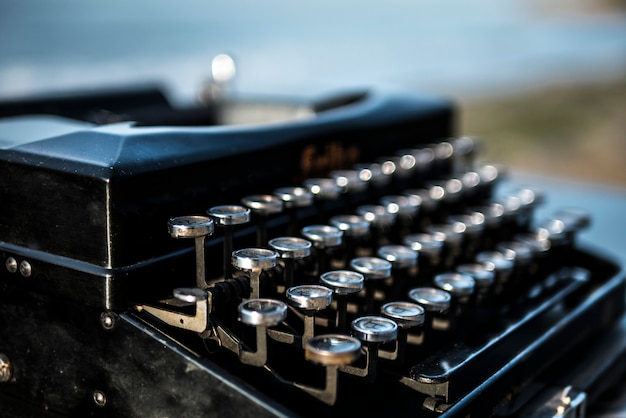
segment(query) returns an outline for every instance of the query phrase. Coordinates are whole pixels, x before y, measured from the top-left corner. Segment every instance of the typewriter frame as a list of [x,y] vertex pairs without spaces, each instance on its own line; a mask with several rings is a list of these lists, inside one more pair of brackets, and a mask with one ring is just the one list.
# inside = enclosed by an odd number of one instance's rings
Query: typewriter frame
[[[133,309],[135,305],[165,298],[182,281],[193,283],[193,248],[170,239],[164,231],[167,218],[186,213],[198,213],[215,204],[233,202],[262,186],[265,191],[389,153],[391,143],[397,149],[433,142],[453,135],[453,107],[446,101],[405,94],[374,92],[350,94],[337,101],[323,101],[312,107],[322,111],[313,118],[283,123],[236,127],[155,127],[125,122],[97,127],[75,121],[30,117],[17,121],[15,143],[0,150],[2,181],[0,195],[4,203],[0,209],[0,258],[5,266],[0,273],[0,353],[6,353],[10,377],[0,385],[0,400],[10,415],[19,415],[28,407],[36,415],[119,415],[172,414],[235,416],[303,416],[357,413],[363,416],[430,414],[424,410],[424,397],[404,386],[383,393],[387,403],[363,402],[359,410],[341,402],[335,409],[315,403],[306,412],[296,407],[307,395],[286,391],[290,401],[285,404],[245,382],[242,376],[263,380],[265,371],[244,370],[240,375],[207,359],[183,331],[162,326]],[[578,250],[577,259],[601,278],[601,285],[562,321],[555,321],[548,334],[496,371],[488,381],[461,388],[451,407],[440,401],[431,404],[433,412],[447,416],[487,416],[542,389],[523,390],[534,378],[567,368],[568,361],[542,361],[545,354],[561,348],[563,340],[568,341],[568,355],[577,358],[580,344],[611,328],[624,310],[625,285],[619,265],[588,250]],[[4,105],[5,116],[15,109],[36,114],[34,103],[55,114],[86,120],[84,98]],[[145,97],[163,111],[168,106],[149,91],[129,95],[142,104]],[[285,155],[298,155],[264,171],[263,160],[272,160],[277,148]],[[252,228],[244,228],[237,237],[244,244],[253,235]],[[47,129],[53,125],[64,133],[50,138]],[[29,124],[36,129],[20,138],[24,124]],[[214,109],[201,111],[202,118],[215,118]],[[217,238],[206,242],[208,251],[220,245]],[[121,99],[115,95],[106,99],[115,104]],[[220,264],[209,254],[208,265]],[[566,299],[564,307],[579,296]],[[243,157],[238,146],[247,147]],[[14,259],[17,269],[7,267]],[[285,220],[276,219],[276,229]],[[77,222],[89,226],[77,229]],[[349,394],[357,400],[361,394]]]

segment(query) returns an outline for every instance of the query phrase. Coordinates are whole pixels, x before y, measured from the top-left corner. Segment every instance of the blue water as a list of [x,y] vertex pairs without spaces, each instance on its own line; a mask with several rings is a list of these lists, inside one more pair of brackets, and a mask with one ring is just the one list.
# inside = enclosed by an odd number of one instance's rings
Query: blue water
[[209,73],[211,57],[223,52],[231,53],[239,63],[235,91],[262,93],[308,94],[357,85],[392,84],[451,96],[489,95],[541,86],[555,82],[598,80],[626,74],[626,15],[584,12],[572,6],[583,0],[554,2],[553,9],[568,7],[568,12],[548,10],[536,0],[486,0],[470,2],[466,0],[391,0],[387,1],[319,0],[313,2],[277,0],[189,1],[120,1],[95,2],[80,0],[1,0],[0,5],[0,93],[3,97],[152,80],[165,82],[176,96],[191,97]]

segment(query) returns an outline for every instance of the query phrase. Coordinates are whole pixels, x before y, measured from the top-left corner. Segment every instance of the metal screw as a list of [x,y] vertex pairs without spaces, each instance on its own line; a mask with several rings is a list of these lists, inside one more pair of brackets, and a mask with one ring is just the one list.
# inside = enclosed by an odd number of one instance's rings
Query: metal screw
[[104,312],[100,314],[100,319],[102,327],[106,330],[111,330],[115,328],[117,317],[113,312]]
[[25,277],[30,277],[32,273],[32,268],[29,262],[25,260],[21,262],[19,266],[19,270],[22,276]]
[[103,392],[99,390],[95,390],[93,393],[93,399],[96,405],[100,407],[104,407],[105,406],[107,401],[106,396]]
[[0,353],[0,383],[8,382],[11,378],[12,373],[11,372],[11,365],[9,360],[7,356],[3,354]]
[[18,264],[16,259],[12,257],[8,257],[6,261],[6,266],[7,270],[11,273],[15,273],[18,269]]

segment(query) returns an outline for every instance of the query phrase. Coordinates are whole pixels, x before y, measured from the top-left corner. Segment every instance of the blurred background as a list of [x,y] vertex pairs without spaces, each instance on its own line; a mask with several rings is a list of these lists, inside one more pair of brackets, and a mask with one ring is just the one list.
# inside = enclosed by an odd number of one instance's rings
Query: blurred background
[[435,0],[411,1],[318,0],[314,2],[233,0],[224,3],[193,0],[174,2],[160,0],[88,2],[80,0],[3,0],[0,4],[0,98],[155,81],[163,82],[174,100],[183,101],[193,98],[210,72],[211,57],[224,52],[233,55],[239,67],[233,92],[296,95],[314,95],[354,86],[393,85],[452,98],[460,105],[459,132],[483,136],[487,143],[487,158],[530,171],[626,187],[626,172],[623,161],[626,154],[626,2],[622,0],[524,0],[498,1]]

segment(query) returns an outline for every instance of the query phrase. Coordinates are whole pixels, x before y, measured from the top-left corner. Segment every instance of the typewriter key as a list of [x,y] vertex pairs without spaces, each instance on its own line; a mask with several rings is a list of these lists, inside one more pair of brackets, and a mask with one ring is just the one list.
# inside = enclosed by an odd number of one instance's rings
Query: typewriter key
[[480,177],[481,181],[479,188],[481,197],[485,199],[489,199],[493,194],[493,190],[495,185],[500,179],[504,177],[505,173],[504,167],[496,165],[490,164],[484,164],[477,168],[477,171]]
[[424,308],[426,312],[444,313],[449,310],[451,301],[451,295],[446,291],[431,287],[423,287],[419,288],[415,288],[409,291],[409,298]]
[[299,309],[304,310],[304,331],[302,337],[302,344],[306,343],[314,334],[315,319],[314,312],[325,309],[332,303],[332,290],[326,287],[318,285],[301,285],[287,289],[287,297],[289,304]]
[[232,253],[232,265],[240,270],[247,271],[249,276],[251,290],[250,299],[258,298],[260,294],[260,276],[263,270],[274,268],[277,262],[277,253],[271,250],[258,248],[248,248],[238,250]]
[[383,229],[390,227],[395,223],[396,213],[392,213],[388,211],[384,206],[380,205],[363,205],[358,207],[356,211],[358,215],[362,216],[375,227]]
[[443,247],[443,239],[434,236],[430,234],[420,233],[407,235],[403,242],[406,245],[418,253],[418,280],[425,283],[426,283],[427,277],[429,281],[435,271],[439,270],[441,263],[441,258]]
[[375,257],[360,257],[351,260],[350,267],[364,276],[366,292],[365,297],[365,303],[363,309],[363,313],[370,313],[374,311],[374,303],[376,291],[379,287],[377,282],[389,278],[391,275],[391,263],[383,259]]
[[380,163],[372,163],[368,164],[358,164],[353,167],[358,173],[361,180],[375,187],[381,187],[387,185],[391,181],[391,177],[383,173]]
[[389,302],[382,306],[381,313],[386,317],[395,321],[401,329],[406,329],[422,325],[424,321],[424,316],[425,312],[423,307],[414,303],[406,302]]
[[377,252],[378,257],[391,263],[393,272],[393,282],[390,284],[391,288],[388,297],[399,298],[406,294],[408,288],[415,286],[416,276],[415,266],[417,265],[418,253],[408,246],[394,245],[388,245],[379,248]]
[[359,257],[351,260],[350,265],[354,270],[362,274],[366,280],[378,280],[390,277],[392,264],[389,261],[375,257]]
[[360,317],[354,320],[351,325],[352,332],[355,337],[364,342],[373,343],[386,343],[395,340],[397,337],[398,326],[393,320],[378,316],[367,316],[363,317]]
[[360,238],[365,236],[369,233],[370,227],[370,223],[363,216],[353,215],[337,215],[330,218],[330,224],[344,232],[344,235],[348,237],[355,237]]
[[270,248],[277,252],[279,257],[284,260],[285,270],[284,278],[286,287],[293,287],[294,277],[295,261],[310,256],[312,243],[302,238],[292,237],[279,237],[269,241]]
[[461,256],[462,260],[468,260],[472,258],[475,253],[480,247],[484,230],[484,215],[476,212],[471,215],[467,214],[458,215],[454,215],[448,218],[448,224],[452,226],[452,230],[459,232],[463,235],[463,248]]
[[286,319],[287,313],[287,305],[283,302],[278,300],[270,299],[253,298],[243,302],[238,306],[239,317],[240,321],[246,325],[266,327],[276,326]]
[[173,292],[173,296],[178,300],[191,304],[207,299],[208,294],[206,290],[198,288],[176,288]]
[[356,360],[360,355],[361,344],[358,339],[346,335],[338,334],[327,334],[317,336],[312,338],[306,343],[305,350],[305,358],[309,361],[322,365],[344,365],[349,364]]
[[283,201],[283,204],[289,217],[289,225],[287,231],[287,235],[295,235],[298,230],[297,223],[298,225],[298,208],[310,206],[313,204],[313,194],[307,189],[303,187],[284,187],[274,190],[274,194]]
[[489,267],[479,263],[469,263],[467,264],[462,264],[456,267],[456,271],[459,273],[471,276],[474,280],[475,284],[475,298],[476,304],[480,304],[486,299],[491,287],[492,287],[495,280],[495,271]]
[[292,287],[287,290],[287,297],[290,304],[300,309],[307,310],[315,310],[315,311],[324,309],[328,307],[332,301],[332,290],[326,287],[318,285],[301,285],[299,286]]
[[338,198],[341,192],[341,187],[338,185],[336,180],[331,178],[312,178],[304,181],[304,185],[317,199],[324,200],[332,200]]
[[270,215],[282,212],[283,206],[282,200],[276,196],[272,195],[253,195],[242,198],[242,204],[258,215],[257,224],[257,241],[256,245],[260,247],[264,246],[267,241],[267,220]]
[[241,303],[238,307],[239,319],[244,324],[256,327],[256,351],[249,351],[239,344],[237,350],[240,359],[243,363],[259,367],[264,366],[267,360],[267,328],[278,325],[287,318],[287,305],[282,301],[271,299],[260,299],[250,299]]
[[324,271],[328,270],[330,255],[329,253],[331,249],[340,246],[342,243],[343,231],[333,226],[327,225],[311,225],[303,228],[301,232],[304,237],[311,241],[317,250],[317,267],[316,272],[318,274]]
[[476,203],[476,195],[478,191],[478,187],[480,186],[480,177],[478,173],[474,171],[465,171],[460,177],[463,187],[464,192],[463,193],[466,199],[466,202]]
[[356,213],[364,218],[371,223],[372,243],[371,241],[372,252],[380,246],[389,243],[389,238],[387,234],[395,223],[397,215],[398,214],[389,212],[383,205],[362,205],[356,208]]
[[360,178],[358,170],[335,170],[330,172],[330,177],[335,180],[336,183],[340,188],[343,193],[359,193],[364,191],[367,187],[367,183]]
[[168,224],[168,231],[173,238],[195,238],[196,264],[196,286],[200,288],[207,288],[206,280],[205,259],[205,237],[214,233],[214,223],[211,218],[202,216],[182,216],[169,219]]
[[433,239],[442,241],[443,245],[441,254],[442,266],[446,268],[451,268],[459,259],[462,254],[462,245],[464,241],[464,235],[466,230],[457,228],[459,225],[446,224],[436,224],[428,227],[427,232]]
[[326,286],[330,288],[338,295],[346,295],[359,292],[364,286],[364,279],[363,275],[357,272],[344,270],[328,271],[321,275],[321,282]]
[[283,187],[275,190],[274,194],[283,201],[284,206],[287,208],[294,208],[310,206],[313,202],[313,194],[307,189],[303,187]]
[[343,255],[343,266],[347,265],[348,260],[355,257],[358,254],[364,251],[366,239],[369,237],[370,229],[370,223],[364,217],[357,215],[337,215],[330,218],[329,223],[344,232],[344,238],[342,251]]
[[515,294],[515,290],[510,284],[514,266],[514,261],[506,257],[500,251],[484,251],[476,255],[476,262],[481,263],[495,272],[495,280],[493,292],[497,297],[499,301],[499,304],[507,304]]
[[210,208],[207,213],[213,220],[215,224],[224,228],[223,249],[223,264],[224,278],[228,279],[232,278],[232,267],[230,261],[230,259],[233,247],[233,226],[247,223],[250,219],[250,209],[236,205],[224,205]]
[[391,264],[394,269],[406,269],[415,266],[417,262],[418,254],[416,251],[407,246],[395,245],[389,245],[381,247],[377,252],[377,255]]
[[336,328],[340,330],[345,330],[347,323],[347,319],[348,295],[361,291],[364,287],[364,279],[363,275],[357,272],[344,270],[328,271],[320,276],[320,280],[323,285],[333,290],[336,296],[337,308],[335,323]]
[[400,239],[411,232],[414,221],[418,216],[422,200],[419,196],[413,195],[392,195],[388,196],[385,196],[380,199],[380,204],[385,207],[388,212],[391,213],[397,214],[397,219],[392,241],[396,241]]
[[438,201],[432,199],[429,194],[428,190],[424,189],[407,189],[401,193],[411,199],[420,200],[420,207],[417,215],[413,222],[411,229],[414,232],[422,231],[436,220],[436,216],[439,203]]
[[434,281],[435,286],[436,286],[450,293],[457,305],[462,304],[466,304],[473,293],[475,288],[475,281],[471,276],[460,273],[445,273],[435,276]]

